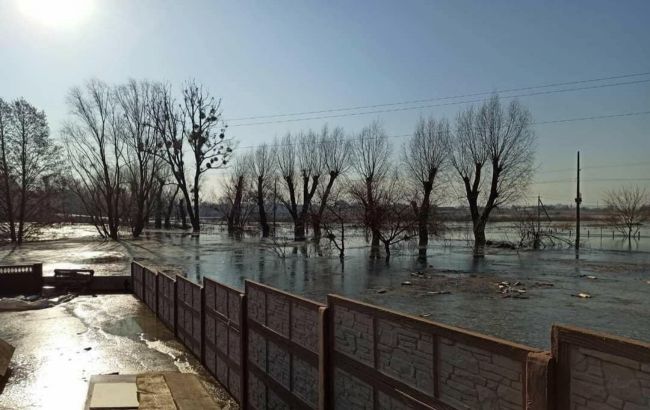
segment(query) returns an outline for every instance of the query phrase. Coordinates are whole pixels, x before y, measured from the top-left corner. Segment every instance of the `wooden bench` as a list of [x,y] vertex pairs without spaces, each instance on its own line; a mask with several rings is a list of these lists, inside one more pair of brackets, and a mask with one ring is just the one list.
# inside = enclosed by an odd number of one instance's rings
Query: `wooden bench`
[[86,269],[54,269],[54,282],[57,289],[64,288],[67,290],[86,291],[92,281],[94,274],[94,270]]

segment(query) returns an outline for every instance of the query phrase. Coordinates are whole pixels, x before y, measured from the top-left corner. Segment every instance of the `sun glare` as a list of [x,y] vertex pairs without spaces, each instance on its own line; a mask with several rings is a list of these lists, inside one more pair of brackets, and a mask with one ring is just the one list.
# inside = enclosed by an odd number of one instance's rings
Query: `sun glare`
[[84,20],[90,14],[92,7],[92,0],[17,0],[18,7],[23,14],[43,25],[54,27],[65,27],[74,25]]

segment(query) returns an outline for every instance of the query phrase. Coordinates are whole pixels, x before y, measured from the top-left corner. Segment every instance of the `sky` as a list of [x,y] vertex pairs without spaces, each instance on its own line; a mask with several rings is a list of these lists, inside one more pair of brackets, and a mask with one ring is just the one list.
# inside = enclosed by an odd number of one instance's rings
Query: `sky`
[[[351,137],[372,120],[381,120],[397,153],[420,116],[454,119],[459,111],[499,90],[504,102],[517,97],[533,114],[537,138],[535,182],[530,186],[528,202],[535,203],[538,194],[546,204],[571,204],[575,195],[575,152],[581,150],[584,205],[601,205],[605,191],[628,185],[650,186],[650,1],[334,1],[100,0],[0,0],[0,97],[6,100],[23,97],[47,113],[53,135],[57,138],[69,112],[64,101],[69,89],[93,78],[119,84],[131,78],[164,81],[179,89],[183,82],[194,77],[214,95],[221,98],[231,137],[237,138],[241,151],[291,132],[340,125]],[[424,102],[304,115],[246,120],[242,118],[388,104],[415,100]],[[508,92],[503,91],[558,83],[573,84]],[[618,115],[633,115],[564,122],[554,121]],[[471,97],[439,99],[478,93],[489,93]],[[577,82],[619,76],[626,76],[604,81]],[[228,171],[215,171],[214,182]]]

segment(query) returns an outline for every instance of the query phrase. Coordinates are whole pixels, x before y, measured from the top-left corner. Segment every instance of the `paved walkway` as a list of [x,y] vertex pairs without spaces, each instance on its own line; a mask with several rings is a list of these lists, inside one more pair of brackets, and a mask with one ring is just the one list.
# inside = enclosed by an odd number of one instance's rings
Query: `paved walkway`
[[122,374],[135,374],[154,371],[178,371],[198,374],[224,410],[237,408],[236,404],[228,395],[174,337],[172,333],[141,303],[130,295],[104,295],[96,297],[83,296],[53,308],[35,311],[0,313],[0,337],[16,347],[11,366],[12,372],[0,396],[0,409],[82,409],[85,400],[90,376],[118,372]]

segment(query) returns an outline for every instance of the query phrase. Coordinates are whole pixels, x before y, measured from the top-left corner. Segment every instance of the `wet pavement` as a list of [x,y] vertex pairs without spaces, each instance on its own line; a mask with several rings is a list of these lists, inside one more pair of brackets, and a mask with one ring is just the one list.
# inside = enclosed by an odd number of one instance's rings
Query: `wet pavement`
[[218,399],[223,409],[236,408],[235,404],[207,373],[197,360],[176,340],[171,332],[140,302],[131,295],[104,295],[96,297],[82,296],[69,302],[49,309],[21,312],[0,312],[0,337],[16,347],[11,366],[12,372],[0,397],[0,409],[81,409],[85,400],[90,375],[111,373],[134,374],[152,371],[176,371],[200,374],[207,387]]

